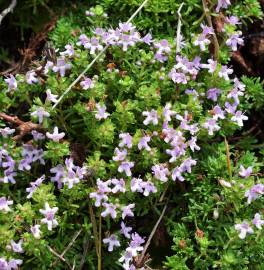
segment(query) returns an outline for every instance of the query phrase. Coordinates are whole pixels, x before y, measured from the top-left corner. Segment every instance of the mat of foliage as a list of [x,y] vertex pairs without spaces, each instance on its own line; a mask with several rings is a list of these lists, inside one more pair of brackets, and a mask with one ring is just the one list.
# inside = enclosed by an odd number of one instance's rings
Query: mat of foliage
[[174,270],[197,269],[263,269],[264,248],[263,231],[264,222],[263,199],[264,190],[262,142],[256,139],[258,124],[252,123],[250,112],[260,114],[264,101],[262,80],[244,76],[237,78],[230,63],[230,57],[244,45],[241,29],[255,18],[262,18],[260,4],[255,0],[232,1],[226,0],[211,1],[199,0],[171,1],[167,0],[125,1],[102,0],[100,4],[79,8],[58,19],[55,29],[51,32],[42,56],[32,63],[28,71],[18,74],[10,74],[0,79],[0,269],[170,269]]

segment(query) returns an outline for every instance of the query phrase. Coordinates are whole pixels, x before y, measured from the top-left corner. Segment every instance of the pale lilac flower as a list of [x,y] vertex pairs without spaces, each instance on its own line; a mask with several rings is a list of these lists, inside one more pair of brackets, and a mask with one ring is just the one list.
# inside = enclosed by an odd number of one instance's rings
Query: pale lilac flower
[[238,18],[238,17],[231,15],[233,16],[227,17],[225,18],[226,22],[230,24],[235,26],[236,25],[241,24],[241,23]]
[[119,147],[123,147],[125,146],[129,148],[129,149],[132,148],[132,136],[128,133],[121,133],[120,132],[119,137],[121,140],[120,144],[119,142]]
[[243,165],[240,165],[240,168],[239,175],[244,178],[248,178],[251,174],[252,172],[252,168],[251,166],[246,169],[245,169]]
[[168,60],[168,57],[165,55],[159,53],[155,53],[154,58],[154,59],[159,61],[159,62],[163,63]]
[[49,70],[50,70],[54,67],[54,63],[51,61],[47,61],[47,62],[44,68],[44,74],[48,74]]
[[[10,259],[8,263],[8,267],[7,270],[13,269],[14,270],[18,270],[19,265],[22,265],[23,261],[20,259]],[[0,265],[0,269],[2,269],[1,266],[1,262]]]
[[30,230],[32,233],[34,237],[34,238],[39,239],[40,239],[41,232],[40,227],[41,226],[37,224],[33,226],[31,226]]
[[262,220],[260,214],[258,213],[256,213],[253,220],[252,219],[252,223],[259,229],[262,229],[262,225],[264,225],[264,220]]
[[201,51],[205,51],[206,49],[206,45],[208,45],[212,42],[205,36],[206,35],[200,34],[193,43],[195,46],[199,46]]
[[59,73],[61,77],[64,77],[66,73],[66,71],[71,69],[71,64],[65,62],[65,61],[64,57],[62,57],[57,59],[57,62],[55,66],[54,65],[52,69],[55,73]]
[[158,123],[158,115],[156,110],[152,109],[151,111],[145,111],[141,114],[144,116],[146,116],[146,118],[143,122],[144,125],[148,125],[150,123],[154,124],[152,125],[157,125]]
[[234,116],[231,117],[231,121],[236,122],[238,126],[242,127],[243,125],[243,121],[248,120],[248,117],[244,115],[241,111],[237,111]]
[[113,234],[111,235],[107,238],[104,238],[103,241],[104,244],[108,245],[108,251],[111,252],[113,251],[114,247],[120,247],[120,242],[118,240],[117,236]]
[[171,116],[173,116],[177,113],[176,112],[171,110],[171,104],[167,103],[169,104],[166,104],[163,110],[162,114],[164,118],[164,119],[166,122],[170,122],[171,120]]
[[128,251],[126,248],[126,250],[122,256],[120,257],[118,261],[122,263],[123,269],[127,270],[134,270],[132,269],[131,269],[130,264],[130,262],[133,260],[133,256],[131,251]]
[[195,150],[199,151],[200,149],[200,147],[196,144],[197,140],[197,137],[191,137],[191,138],[188,143],[190,148],[192,151],[193,153]]
[[19,253],[24,253],[23,246],[22,248],[23,240],[24,239],[20,239],[18,243],[17,243],[13,240],[10,241],[11,247],[14,252]]
[[0,211],[2,211],[7,212],[12,210],[10,209],[9,205],[13,205],[13,201],[11,200],[7,200],[7,198],[5,197],[0,197]]
[[239,32],[233,34],[227,39],[226,44],[228,46],[232,48],[232,51],[237,51],[238,44],[239,45],[244,45],[244,41],[241,37],[242,32],[241,31],[237,31]]
[[97,112],[95,115],[95,118],[99,120],[104,119],[106,119],[110,114],[106,112],[106,107],[105,105],[101,105],[98,103],[96,104]]
[[34,182],[30,182],[31,187],[27,188],[26,187],[26,192],[30,193],[27,196],[28,200],[30,197],[31,199],[34,192],[35,192],[37,188],[41,185],[45,178],[45,175],[43,175],[35,181]]
[[170,173],[168,169],[165,165],[161,164],[157,165],[155,165],[151,168],[155,178],[161,181],[162,182],[167,182],[169,173]]
[[3,258],[0,258],[0,270],[9,270],[10,268],[7,261]]
[[45,209],[41,209],[38,211],[46,217],[42,219],[41,218],[41,223],[47,224],[48,230],[50,231],[58,225],[58,223],[56,219],[55,220],[55,215],[58,210],[58,207],[56,207],[50,208],[49,203],[46,202],[45,205]]
[[81,34],[79,37],[79,41],[76,43],[78,46],[82,46],[80,45],[85,46],[88,42],[89,44],[89,39],[85,34]]
[[9,78],[4,79],[5,81],[8,85],[8,91],[15,90],[16,90],[18,85],[17,82],[16,78],[11,74],[9,77]]
[[227,9],[230,4],[231,6],[231,4],[230,0],[218,0],[217,6],[216,8],[216,12],[219,12],[221,8],[226,9]]
[[170,53],[171,49],[169,42],[165,39],[160,40],[159,42],[155,42],[154,45],[154,47],[158,49],[157,52],[158,54],[169,53]]
[[121,223],[121,227],[120,231],[122,235],[123,234],[126,238],[130,239],[131,237],[130,232],[132,231],[132,227],[126,227],[125,223],[122,221]]
[[168,75],[171,80],[175,83],[180,84],[187,84],[188,80],[187,81],[187,77],[184,73],[180,72],[176,72],[178,71],[174,68],[172,68]]
[[137,256],[139,252],[143,250],[143,247],[141,245],[146,241],[136,233],[133,233],[131,236],[132,239],[130,243],[128,249],[127,247],[126,251],[131,253],[133,257]]
[[61,190],[63,183],[62,185],[61,179],[63,178],[64,174],[65,174],[63,165],[60,164],[55,167],[50,169],[50,172],[56,175],[52,177],[51,178],[51,182],[57,182],[59,190],[60,188]]
[[218,74],[220,78],[224,78],[227,82],[229,79],[229,75],[233,73],[233,69],[229,68],[225,65],[223,65],[220,70]]
[[142,40],[145,44],[149,45],[153,42],[152,35],[149,33],[145,35],[142,39]]
[[215,102],[217,101],[218,97],[221,93],[221,90],[217,88],[212,88],[208,90],[207,93],[207,99],[209,99]]
[[192,159],[193,158],[188,158],[184,160],[180,166],[180,168],[179,168],[181,172],[186,172],[191,173],[191,167],[196,165],[197,163],[197,161]]
[[124,161],[119,165],[118,170],[118,172],[123,173],[121,172],[125,172],[126,176],[130,176],[132,175],[131,170],[131,168],[135,167],[134,166],[134,162]]
[[65,133],[64,132],[60,133],[59,133],[57,125],[56,127],[54,127],[53,133],[46,132],[46,135],[47,137],[55,142],[59,142],[65,135]]
[[228,92],[227,98],[233,98],[235,102],[235,104],[239,104],[240,103],[239,98],[239,96],[244,96],[244,95],[243,91],[245,90],[241,90],[237,87],[235,87],[232,91],[231,90],[229,94]]
[[263,195],[264,193],[264,185],[262,184],[257,184],[255,185],[245,192],[245,197],[247,197],[247,203],[249,204],[253,201],[257,199]]
[[151,137],[149,136],[143,136],[140,140],[138,144],[138,148],[139,150],[146,149],[146,151],[151,151],[151,149],[149,145],[148,146],[148,142],[152,141],[151,140]]
[[39,107],[35,110],[37,111],[32,112],[31,115],[32,116],[37,116],[38,118],[39,123],[40,125],[43,121],[44,117],[49,117],[50,115],[43,107]]
[[213,119],[217,120],[220,119],[225,119],[225,111],[223,111],[219,105],[216,105],[213,109],[212,111],[213,115]]
[[204,128],[208,130],[208,134],[211,135],[213,135],[214,132],[220,130],[220,126],[218,125],[216,120],[212,118],[211,119],[207,119],[205,123],[201,125],[204,127]]
[[4,127],[6,128],[0,128],[0,134],[5,138],[6,138],[10,135],[12,135],[15,131],[15,129],[11,129],[8,127]]
[[113,178],[112,180],[111,178],[111,183],[115,186],[111,189],[112,193],[116,194],[114,193],[120,192],[124,193],[126,190],[124,178],[123,180],[122,178],[120,179]]
[[80,82],[81,87],[85,90],[94,88],[94,84],[93,80],[87,77],[85,77],[83,81]]
[[143,183],[141,185],[144,190],[143,193],[143,195],[147,197],[147,195],[148,197],[150,193],[156,193],[157,191],[157,189],[153,183],[149,181],[145,182],[141,182]]
[[217,61],[215,61],[212,59],[208,59],[208,64],[201,64],[201,67],[205,69],[208,69],[208,72],[212,74],[216,70],[217,66]]
[[93,192],[89,194],[89,196],[92,200],[92,198],[95,199],[95,207],[100,207],[103,203],[108,201],[108,197],[105,193],[98,191],[97,192]]
[[115,148],[115,156],[113,156],[113,160],[116,161],[124,161],[126,159],[127,155],[127,150],[125,149],[120,150],[119,148]]
[[182,175],[182,171],[180,167],[175,167],[172,172],[172,177],[173,181],[177,180],[177,179],[181,182],[183,182],[185,180],[183,176]]
[[114,220],[117,216],[117,214],[116,210],[117,206],[112,203],[104,203],[101,205],[104,205],[102,206],[106,208],[104,210],[101,214],[102,217],[105,217],[110,215]]
[[254,231],[253,230],[248,223],[249,222],[243,221],[244,222],[240,224],[236,224],[235,227],[236,230],[239,231],[239,238],[241,239],[245,239],[245,238],[248,232],[248,234],[253,234]]
[[60,55],[65,56],[73,57],[75,53],[74,48],[71,44],[67,44],[66,46],[65,44],[65,48],[66,50],[65,51],[60,53]]
[[52,94],[50,89],[47,89],[46,92],[46,96],[47,94],[46,100],[51,102],[56,103],[58,102],[58,98],[57,100],[58,95],[56,95]]
[[29,71],[27,72],[25,78],[26,76],[26,82],[31,85],[35,83],[39,83],[37,82],[39,81],[37,77],[36,77],[37,75],[35,71]]
[[229,102],[225,102],[225,110],[229,113],[235,115],[237,107],[238,104],[236,103],[235,102],[232,106]]
[[143,180],[140,178],[132,178],[130,185],[130,187],[132,192],[136,192],[143,193]]
[[95,37],[90,37],[92,38],[88,40],[84,45],[84,46],[86,49],[90,49],[90,54],[94,55],[96,51],[101,51],[103,50],[103,46],[100,44],[100,40],[99,39]]
[[125,219],[125,217],[133,217],[134,215],[134,214],[131,209],[133,209],[135,206],[134,202],[133,204],[130,204],[121,208],[122,214],[122,219]]

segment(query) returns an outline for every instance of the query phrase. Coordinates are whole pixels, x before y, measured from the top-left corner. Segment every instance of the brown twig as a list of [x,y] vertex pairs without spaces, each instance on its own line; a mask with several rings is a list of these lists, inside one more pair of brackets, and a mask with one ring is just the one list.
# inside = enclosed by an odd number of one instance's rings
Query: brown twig
[[0,25],[1,23],[4,18],[8,13],[12,13],[17,3],[17,0],[12,0],[12,1],[9,6],[0,13]]
[[[210,28],[214,29],[210,13],[210,11],[207,5],[207,0],[202,0],[203,7],[204,11],[209,27],[212,27]],[[214,59],[217,60],[219,56],[219,45],[217,37],[214,31],[213,36],[214,53]]]
[[34,130],[43,131],[43,127],[41,125],[30,122],[32,121],[25,122],[21,120],[16,116],[11,116],[6,114],[2,112],[0,112],[0,118],[10,123],[14,124],[18,126],[17,128],[19,132],[20,133],[12,138],[16,141],[21,140],[24,136],[28,134],[32,131]]

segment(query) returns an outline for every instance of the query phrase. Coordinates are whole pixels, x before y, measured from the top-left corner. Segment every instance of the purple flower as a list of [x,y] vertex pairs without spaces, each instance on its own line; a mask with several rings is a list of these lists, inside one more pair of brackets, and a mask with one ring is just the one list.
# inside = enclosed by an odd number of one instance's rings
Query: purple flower
[[52,177],[51,176],[51,181],[53,182],[57,182],[59,190],[61,187],[62,189],[62,183],[61,179],[63,178],[64,174],[65,174],[63,165],[60,164],[55,167],[50,169],[50,172],[56,175]]
[[122,179],[118,179],[114,178],[115,179],[111,179],[111,183],[115,186],[111,189],[112,193],[116,194],[114,193],[120,192],[124,193],[126,190],[125,183],[124,179],[120,178]]
[[5,138],[6,138],[10,135],[12,135],[15,131],[15,129],[11,129],[8,127],[4,127],[6,128],[0,128],[0,134]]
[[163,182],[167,182],[169,173],[170,173],[168,169],[165,165],[161,164],[157,165],[155,165],[151,168],[155,178]]
[[197,163],[197,161],[192,159],[193,158],[186,158],[188,159],[184,160],[180,166],[180,168],[179,168],[181,172],[186,172],[191,173],[191,167],[196,165]]
[[248,120],[248,117],[244,115],[243,114],[241,111],[237,111],[234,116],[231,117],[231,121],[236,122],[238,126],[242,127],[243,126],[243,122],[244,120]]
[[[8,270],[11,269],[18,270],[19,265],[22,265],[23,261],[20,259],[10,259],[8,263],[8,268],[7,268]],[[2,269],[1,266],[1,262],[0,265],[0,269]]]
[[217,120],[220,119],[225,119],[225,111],[223,111],[219,105],[217,105],[213,108],[212,112],[213,116],[213,119]]
[[148,142],[152,141],[151,140],[151,137],[149,136],[145,136],[141,138],[138,144],[138,148],[139,150],[146,149],[146,151],[151,151],[151,149],[149,145],[148,146]]
[[120,144],[119,142],[119,147],[123,147],[125,146],[129,148],[129,149],[132,148],[132,136],[128,133],[121,133],[120,132],[119,137],[121,140]]
[[152,35],[149,33],[143,37],[142,40],[145,44],[149,45],[153,42]]
[[26,74],[26,82],[31,85],[35,83],[38,83],[38,78],[36,77],[37,75],[35,71],[28,71]]
[[36,224],[37,225],[31,226],[30,230],[32,233],[34,237],[34,238],[39,239],[40,239],[40,235],[41,233],[40,229],[40,225]]
[[120,231],[122,235],[123,234],[126,238],[130,239],[131,237],[130,232],[132,231],[132,227],[126,227],[125,223],[122,221],[121,223],[121,227]]
[[46,132],[46,135],[47,137],[55,142],[59,142],[65,135],[65,133],[64,132],[60,133],[58,131],[58,127],[54,127],[53,133]]
[[263,195],[264,193],[264,185],[262,184],[257,184],[255,185],[245,192],[245,197],[247,197],[247,203],[249,204],[253,201],[257,199]]
[[44,117],[49,117],[50,115],[43,107],[39,107],[35,110],[37,111],[32,112],[31,115],[32,116],[37,116],[38,118],[39,123],[40,125],[43,121]]
[[205,36],[207,35],[199,34],[197,38],[193,43],[195,46],[199,46],[201,51],[205,51],[206,49],[206,45],[209,45],[211,43],[210,40]]
[[13,205],[13,201],[11,200],[7,200],[7,198],[5,197],[0,197],[0,211],[2,211],[7,212],[12,210],[10,209],[9,205]]
[[158,115],[156,110],[152,109],[151,111],[145,111],[141,114],[144,116],[146,116],[146,118],[143,122],[144,125],[148,125],[150,123],[154,124],[152,125],[157,125],[158,123]]
[[77,43],[78,46],[83,45],[81,46],[85,46],[88,42],[89,44],[89,39],[85,34],[81,34],[79,37],[79,41]]
[[164,108],[162,114],[164,118],[164,119],[166,122],[170,122],[171,120],[171,116],[173,116],[177,113],[176,112],[171,110],[171,104],[168,103]]
[[141,185],[144,190],[143,193],[143,195],[147,197],[148,195],[149,197],[149,194],[158,192],[157,191],[157,189],[153,183],[149,181],[146,182],[142,182],[142,184]]
[[114,247],[120,247],[120,242],[118,240],[117,236],[113,234],[111,235],[107,238],[104,238],[103,241],[104,244],[108,245],[108,251],[111,252],[112,252]]
[[238,104],[236,103],[235,102],[232,106],[229,102],[225,102],[225,110],[229,113],[235,115],[237,107]]
[[117,206],[111,203],[103,203],[103,205],[102,203],[103,207],[105,207],[104,211],[101,214],[102,217],[105,217],[110,215],[114,220],[117,216],[117,214],[116,210]]
[[9,78],[4,79],[5,81],[8,85],[8,91],[15,90],[16,90],[18,85],[17,84],[16,78],[11,74],[9,77]]
[[134,214],[131,209],[133,209],[135,206],[134,202],[133,204],[130,204],[121,208],[122,214],[122,219],[125,219],[125,217],[133,217],[134,215]]
[[50,70],[54,67],[54,63],[50,61],[47,61],[47,62],[44,69],[44,74],[48,74],[49,70]]
[[218,74],[220,78],[224,78],[227,82],[229,79],[229,75],[233,73],[233,69],[229,68],[225,65],[223,65],[220,70]]
[[41,209],[38,211],[46,217],[42,219],[41,218],[41,223],[47,224],[48,230],[50,231],[58,225],[58,223],[56,219],[55,218],[55,213],[58,211],[58,207],[56,207],[50,208],[49,203],[46,202],[45,205],[45,209]]
[[52,70],[56,73],[60,73],[60,76],[63,77],[65,76],[66,71],[71,69],[71,64],[65,62],[65,61],[64,57],[62,57],[57,59],[57,62],[55,66],[53,66]]
[[95,118],[99,120],[104,119],[106,119],[110,114],[106,112],[106,106],[104,105],[101,106],[99,103],[96,104],[97,112],[95,115]]
[[124,161],[127,155],[127,151],[126,149],[120,150],[119,148],[115,148],[115,156],[113,156],[113,160],[116,161]]
[[182,182],[185,180],[183,176],[182,175],[182,169],[179,167],[177,167],[173,169],[172,173],[172,177],[173,181],[176,181],[177,179]]
[[252,219],[252,223],[259,229],[262,229],[262,225],[264,225],[264,220],[262,220],[260,214],[258,213],[256,213],[253,220]]
[[67,44],[66,46],[65,44],[65,48],[66,50],[65,51],[60,53],[60,55],[65,56],[73,57],[75,53],[74,48],[71,44]]
[[47,89],[46,92],[46,96],[47,94],[46,100],[54,103],[56,103],[59,101],[57,99],[58,95],[56,95],[52,94],[50,89]]
[[251,175],[252,171],[252,167],[248,167],[246,170],[243,165],[240,165],[240,168],[239,175],[244,178],[247,178]]
[[244,221],[244,222],[240,224],[236,224],[235,227],[236,230],[239,231],[239,238],[241,239],[245,239],[246,236],[248,232],[248,234],[253,234],[254,231],[253,230],[248,223],[249,222]]
[[27,196],[28,200],[30,198],[32,198],[32,196],[36,189],[41,185],[45,178],[45,175],[43,175],[34,182],[32,182],[30,183],[31,187],[27,188],[26,187],[26,192],[30,193]]
[[198,137],[191,137],[191,138],[188,143],[190,148],[192,151],[193,153],[195,150],[199,151],[200,149],[200,147],[196,144],[197,138]]
[[235,26],[236,25],[241,24],[241,23],[238,18],[239,17],[233,16],[229,16],[231,17],[227,17],[225,18],[226,22],[230,24]]
[[143,247],[141,245],[146,241],[136,233],[133,233],[131,236],[132,239],[130,243],[128,248],[125,250],[130,253],[132,253],[130,254],[134,257],[138,255],[138,251],[139,252],[143,250]]
[[45,139],[45,135],[43,135],[43,134],[38,132],[35,130],[34,129],[31,133],[33,137],[33,140],[36,141],[42,140]]
[[82,80],[80,84],[81,86],[84,90],[85,90],[94,88],[94,84],[93,80],[87,77],[85,77],[83,81]]
[[219,12],[221,8],[226,9],[227,9],[230,4],[231,6],[231,4],[230,0],[218,0],[218,3],[216,8],[216,12]]
[[143,193],[143,180],[140,178],[132,178],[130,185],[131,191],[134,192],[138,192]]
[[0,270],[9,270],[10,268],[7,261],[3,258],[0,258]]
[[232,51],[237,51],[237,46],[240,45],[244,45],[244,40],[240,37],[242,33],[243,32],[239,31],[238,32],[233,34],[227,39],[226,44],[228,46],[232,48]]
[[121,161],[123,162],[119,165],[118,170],[118,172],[123,173],[121,172],[126,172],[124,173],[128,176],[131,176],[132,175],[131,170],[131,168],[135,167],[134,166],[134,162],[125,161]]
[[209,70],[207,71],[212,74],[216,70],[217,66],[217,61],[215,61],[212,59],[208,59],[208,64],[201,64],[201,67]]
[[220,126],[218,124],[217,126],[217,121],[215,119],[211,118],[209,119],[207,119],[205,123],[201,125],[204,127],[204,128],[208,130],[208,134],[211,135],[213,135],[214,132],[220,130]]
[[209,99],[215,102],[217,101],[218,97],[221,93],[221,90],[216,88],[212,88],[208,90],[207,93],[207,99]]
[[186,76],[185,74],[181,72],[176,72],[178,71],[174,68],[172,68],[168,75],[171,80],[175,83],[180,84],[187,84],[188,81]]
[[22,247],[23,241],[21,238],[17,244],[14,240],[12,240],[10,241],[11,247],[14,252],[19,253],[24,253],[24,251]]
[[84,49],[85,48],[90,50],[90,54],[93,55],[94,55],[96,51],[101,51],[103,50],[103,46],[100,44],[100,40],[96,37],[91,37],[91,39],[88,39],[84,45]]
[[157,52],[159,54],[168,53],[166,54],[170,53],[171,49],[171,48],[168,41],[165,39],[160,40],[159,42],[155,42],[154,45],[154,47],[158,49]]

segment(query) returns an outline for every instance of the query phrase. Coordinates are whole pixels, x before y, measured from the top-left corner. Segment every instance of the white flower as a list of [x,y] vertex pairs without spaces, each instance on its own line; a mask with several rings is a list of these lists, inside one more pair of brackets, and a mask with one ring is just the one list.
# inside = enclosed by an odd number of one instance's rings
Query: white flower
[[64,132],[60,133],[59,134],[58,127],[54,127],[54,129],[53,133],[46,132],[46,136],[50,139],[51,139],[56,142],[59,142],[65,135],[65,133]]

